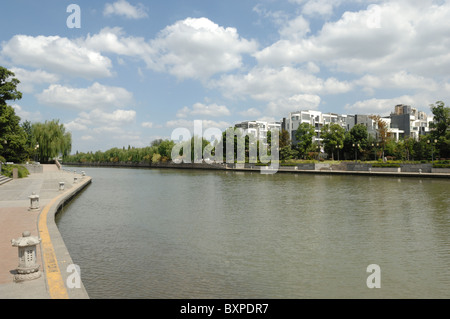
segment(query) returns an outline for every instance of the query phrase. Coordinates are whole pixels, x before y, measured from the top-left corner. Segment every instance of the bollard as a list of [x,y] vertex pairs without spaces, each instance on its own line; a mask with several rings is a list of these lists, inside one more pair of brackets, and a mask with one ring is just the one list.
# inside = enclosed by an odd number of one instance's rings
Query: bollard
[[65,189],[65,183],[63,182],[59,182],[59,190],[62,191]]
[[39,209],[39,195],[35,195],[37,194],[34,192],[29,196],[30,202],[30,210],[35,210]]
[[74,180],[74,184],[76,184],[78,179],[75,175]]
[[21,238],[11,240],[11,245],[18,248],[19,264],[16,270],[17,272],[14,276],[14,281],[17,282],[32,280],[39,278],[41,276],[41,272],[39,270],[40,266],[36,263],[37,259],[36,248],[39,243],[40,243],[41,239],[31,235],[30,231],[24,231]]
[[419,174],[422,174],[422,169],[419,169]]

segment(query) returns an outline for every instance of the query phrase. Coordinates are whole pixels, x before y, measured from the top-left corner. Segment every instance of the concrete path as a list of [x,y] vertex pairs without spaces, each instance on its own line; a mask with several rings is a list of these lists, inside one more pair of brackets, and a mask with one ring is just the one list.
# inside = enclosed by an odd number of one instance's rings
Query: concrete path
[[[37,248],[37,262],[43,275],[37,279],[16,284],[13,279],[18,263],[18,248],[11,245],[11,240],[21,237],[24,231],[29,231],[32,236],[47,238],[53,237],[50,241],[56,240],[55,247],[61,247],[58,254],[68,254],[58,231],[53,229],[57,234],[48,234],[46,225],[38,225],[43,216],[46,221],[48,212],[48,224],[54,224],[54,216],[59,202],[70,195],[82,185],[80,174],[59,170],[56,165],[43,165],[43,173],[30,174],[27,178],[13,180],[0,186],[0,299],[44,299],[53,298],[51,294],[48,279],[48,272],[44,266],[49,263],[43,253],[42,243]],[[35,211],[30,210],[30,199],[28,198],[33,192],[39,195],[39,209]],[[65,191],[59,191],[59,182],[65,182]],[[74,176],[77,176],[80,183],[74,184]],[[45,216],[41,215],[45,210]]]

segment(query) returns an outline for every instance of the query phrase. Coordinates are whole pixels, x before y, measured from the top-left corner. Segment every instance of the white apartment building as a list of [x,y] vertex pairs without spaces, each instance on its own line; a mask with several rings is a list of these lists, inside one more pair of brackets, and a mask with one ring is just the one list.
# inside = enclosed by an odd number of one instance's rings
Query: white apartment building
[[296,139],[295,134],[299,126],[303,123],[307,123],[313,126],[316,134],[313,139],[313,143],[319,143],[323,140],[320,135],[322,127],[328,124],[337,124],[347,130],[351,129],[354,126],[355,122],[354,116],[343,115],[339,114],[331,113],[323,113],[319,111],[307,110],[303,111],[291,112],[285,120],[284,127],[290,134],[290,138],[295,145]]
[[276,129],[276,130],[281,131],[281,123],[277,122],[254,121],[246,121],[239,123],[235,124],[235,127],[243,129],[246,135],[253,135],[256,139],[257,140],[265,140],[268,131]]

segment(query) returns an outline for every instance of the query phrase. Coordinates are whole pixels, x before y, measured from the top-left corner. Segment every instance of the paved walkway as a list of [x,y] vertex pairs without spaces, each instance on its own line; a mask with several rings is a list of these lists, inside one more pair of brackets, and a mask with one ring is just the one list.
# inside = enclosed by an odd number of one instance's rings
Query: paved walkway
[[[43,173],[30,174],[27,178],[13,180],[0,186],[0,299],[43,299],[52,298],[46,278],[48,274],[43,264],[42,243],[37,248],[37,262],[43,275],[37,279],[16,284],[13,279],[18,263],[18,248],[11,245],[11,240],[21,237],[24,231],[29,231],[31,236],[42,237],[51,237],[47,234],[43,234],[42,225],[39,230],[39,225],[41,214],[45,209],[45,217],[51,206],[65,194],[71,194],[79,185],[74,183],[74,172],[59,171],[56,165],[43,165]],[[28,198],[33,192],[39,195],[39,208],[36,212],[30,210],[30,199]],[[59,185],[61,181],[65,182],[65,191],[59,191]],[[49,219],[54,217],[49,214]]]

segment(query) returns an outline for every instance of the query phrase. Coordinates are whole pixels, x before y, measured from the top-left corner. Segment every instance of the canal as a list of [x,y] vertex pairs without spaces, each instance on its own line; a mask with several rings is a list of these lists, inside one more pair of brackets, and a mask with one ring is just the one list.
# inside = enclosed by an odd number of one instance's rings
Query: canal
[[[450,181],[445,179],[395,178],[385,177],[284,174],[266,175],[262,174],[218,171],[108,168],[82,168],[94,182],[57,215],[57,224],[74,262],[80,266],[82,280],[90,298],[143,298],[147,299],[194,298],[265,298],[278,299],[329,298],[450,298]],[[368,265],[378,264],[380,288],[368,288]]]

